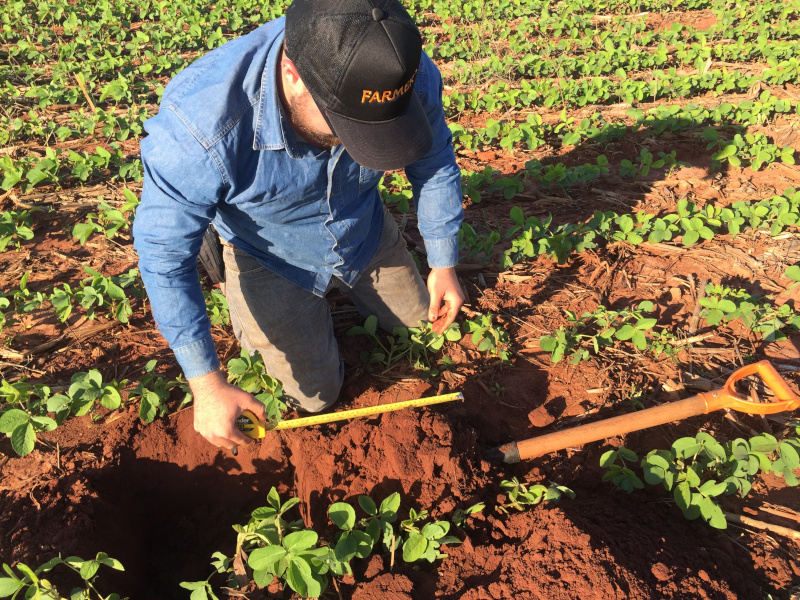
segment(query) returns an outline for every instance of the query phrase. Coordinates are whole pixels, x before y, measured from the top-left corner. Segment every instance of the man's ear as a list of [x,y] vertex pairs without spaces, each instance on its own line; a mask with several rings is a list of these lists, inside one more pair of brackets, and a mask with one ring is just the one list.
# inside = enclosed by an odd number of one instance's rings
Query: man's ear
[[305,87],[293,62],[287,57],[285,53],[282,53],[280,65],[282,80],[283,78],[284,87],[290,88],[292,95],[302,91]]

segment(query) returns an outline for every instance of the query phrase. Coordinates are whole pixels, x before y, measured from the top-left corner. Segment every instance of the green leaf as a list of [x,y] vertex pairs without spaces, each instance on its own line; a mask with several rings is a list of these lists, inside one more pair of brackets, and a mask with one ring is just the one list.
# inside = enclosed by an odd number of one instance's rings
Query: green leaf
[[737,152],[737,146],[734,144],[729,144],[720,149],[719,151],[712,155],[712,160],[723,160],[730,157],[735,155]]
[[96,559],[103,565],[111,568],[115,570],[124,571],[123,565],[117,560],[108,556],[108,555],[103,552],[99,552]]
[[694,230],[690,230],[684,234],[682,242],[684,246],[690,246],[694,244],[698,241],[700,236],[699,232]]
[[650,463],[645,463],[642,467],[645,481],[653,486],[664,482],[666,473],[666,470],[662,467],[658,465]]
[[[400,506],[401,499],[399,493],[395,492],[386,498],[381,504],[379,509],[379,513],[386,521],[392,522],[395,520],[397,512]],[[385,517],[395,517],[390,520]]]
[[718,138],[718,133],[715,129],[711,128],[705,128],[702,133],[703,138],[712,141],[716,141]]
[[778,441],[774,436],[765,433],[754,437],[750,439],[750,447],[752,452],[764,453],[768,454],[774,452],[778,445]]
[[290,587],[304,597],[308,597],[308,587],[307,580],[313,580],[310,566],[303,558],[295,557],[290,562],[287,570],[285,574],[285,578]]
[[697,231],[700,236],[704,239],[709,240],[714,238],[714,234],[713,230],[706,226],[701,226]]
[[49,417],[35,416],[30,418],[33,424],[36,431],[51,431],[57,428],[57,422],[53,419]]
[[636,329],[642,331],[648,330],[653,328],[657,324],[657,319],[653,318],[644,318],[639,320],[636,324]]
[[370,315],[366,320],[364,326],[365,331],[370,335],[375,335],[377,330],[378,320],[376,315]]
[[357,539],[348,531],[341,536],[335,547],[335,551],[334,551],[336,559],[342,562],[348,562],[356,555],[357,549]]
[[637,454],[633,451],[623,446],[619,448],[619,453],[625,461],[633,462],[638,460]]
[[510,216],[513,222],[521,226],[525,225],[524,224],[524,215],[522,209],[518,206],[513,206],[510,211]]
[[88,580],[92,578],[97,572],[99,568],[100,564],[97,560],[86,560],[81,564],[80,569],[80,575],[84,580]]
[[[438,523],[428,523],[422,528],[421,534],[425,537],[430,540],[435,540],[443,537],[447,534],[447,529]],[[449,528],[449,524],[445,522],[444,525],[447,525]]]
[[691,492],[687,482],[683,481],[676,486],[673,494],[676,504],[683,510],[687,510],[691,502]]
[[304,530],[288,534],[283,541],[283,545],[288,552],[297,553],[306,550],[314,546],[318,540],[318,534],[312,530]]
[[558,343],[556,339],[550,336],[542,336],[539,340],[539,344],[541,349],[546,352],[552,352],[557,347]]
[[280,546],[275,545],[256,549],[251,552],[248,558],[248,565],[255,570],[268,570],[271,572],[275,564],[286,555],[286,550]]
[[602,455],[600,461],[600,466],[605,468],[609,468],[616,460],[618,455],[618,451],[614,450],[609,450]]
[[96,225],[92,223],[77,223],[73,228],[72,237],[78,239],[79,243],[83,246],[91,235],[96,231]]
[[280,502],[280,498],[278,493],[275,487],[273,486],[268,493],[267,499],[269,504],[277,510],[280,510],[281,505]]
[[12,432],[11,439],[12,447],[19,456],[24,456],[28,454],[34,449],[36,438],[34,427],[31,423],[27,422],[17,426]]
[[717,482],[713,480],[708,480],[703,485],[698,488],[698,491],[705,495],[710,497],[714,497],[718,496],[722,494],[726,491],[727,487],[727,483],[723,482]]
[[141,420],[146,423],[152,423],[155,419],[157,415],[157,405],[151,401],[151,396],[158,396],[151,392],[147,392],[142,396],[139,409],[139,415]]
[[403,558],[405,562],[411,563],[421,558],[428,546],[428,540],[420,534],[412,532],[406,541],[403,546]]
[[263,588],[268,586],[274,581],[275,577],[275,573],[265,569],[259,569],[253,571],[253,580],[256,584],[258,586]]
[[684,457],[692,455],[699,451],[700,447],[694,437],[684,437],[674,441],[671,447],[676,456],[680,457]]
[[364,495],[360,495],[358,498],[358,502],[360,506],[368,515],[373,516],[377,516],[378,512],[374,501],[368,496]]
[[72,401],[69,396],[62,394],[56,394],[47,399],[47,408],[48,412],[57,413],[69,408]]
[[356,541],[356,556],[360,558],[366,558],[372,551],[374,543],[372,536],[365,531],[355,530],[348,534]]
[[727,529],[727,522],[723,512],[720,507],[715,505],[711,512],[711,516],[708,521],[709,525],[718,529]]
[[29,415],[25,411],[18,409],[11,409],[0,415],[0,433],[10,434],[19,426],[29,420]]
[[347,503],[342,502],[338,502],[331,505],[328,512],[331,521],[341,529],[346,530],[352,529],[355,523],[356,518],[355,511],[352,506]]
[[619,340],[623,341],[631,339],[636,331],[636,330],[633,326],[629,324],[625,324],[619,329],[615,333],[614,337]]
[[121,404],[121,397],[118,391],[112,387],[105,387],[102,395],[100,398],[100,404],[105,407],[112,410],[118,409]]
[[3,598],[11,596],[26,585],[20,580],[11,578],[2,577],[4,578],[0,578],[0,598]]
[[797,451],[793,446],[786,442],[781,442],[779,445],[780,456],[787,468],[792,470],[800,468],[800,458]]

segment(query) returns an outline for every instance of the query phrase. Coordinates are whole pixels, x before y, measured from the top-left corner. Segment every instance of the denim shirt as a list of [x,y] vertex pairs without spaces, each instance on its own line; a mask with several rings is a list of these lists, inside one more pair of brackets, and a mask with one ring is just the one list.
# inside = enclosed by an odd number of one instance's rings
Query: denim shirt
[[[159,113],[144,124],[148,135],[140,142],[145,174],[141,202],[132,228],[140,269],[160,332],[166,338],[187,378],[198,377],[219,368],[196,266],[203,235],[211,220],[222,238],[255,257],[262,266],[318,296],[323,296],[333,275],[351,287],[376,255],[383,224],[383,208],[377,185],[383,174],[357,165],[341,145],[325,151],[306,143],[289,125],[276,89],[285,19],[279,18],[212,51],[179,73],[165,89]],[[434,130],[434,145],[427,155],[404,169],[413,189],[419,226],[431,268],[453,267],[457,264],[458,233],[462,213],[460,176],[441,102],[442,76],[424,52],[414,85]]]

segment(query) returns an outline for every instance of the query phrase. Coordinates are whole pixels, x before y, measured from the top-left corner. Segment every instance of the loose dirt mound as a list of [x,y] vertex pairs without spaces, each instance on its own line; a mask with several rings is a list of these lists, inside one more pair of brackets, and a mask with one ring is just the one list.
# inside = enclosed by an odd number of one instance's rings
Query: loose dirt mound
[[[269,487],[298,490],[307,522],[324,531],[328,524],[324,509],[335,500],[354,500],[363,492],[379,499],[395,491],[402,493],[404,507],[429,507],[437,517],[480,500],[494,506],[501,476],[541,477],[541,470],[527,465],[503,468],[485,461],[474,430],[463,424],[469,411],[460,406],[399,412],[327,427],[280,432],[240,450],[238,458],[211,448],[191,430],[191,410],[142,428],[133,414],[87,429],[88,421],[76,419],[58,430],[61,453],[37,453],[5,465],[1,531],[6,560],[42,561],[55,551],[87,557],[101,548],[124,563],[126,573],[103,573],[103,584],[137,598],[184,598],[178,582],[206,578],[210,554],[218,549],[231,554],[234,538],[230,525],[246,520],[251,509],[264,504]],[[501,515],[490,508],[472,519],[462,534],[464,544],[448,548],[449,558],[435,565],[414,568],[379,557],[357,566],[356,583],[340,584],[344,597],[362,600],[374,598],[525,599],[610,598],[614,599],[685,598],[759,598],[760,587],[787,584],[795,577],[787,560],[772,554],[759,558],[728,533],[713,531],[703,524],[684,522],[657,492],[629,496],[607,485],[582,488],[580,480],[599,481],[597,472],[565,483],[575,488],[578,497],[521,514]],[[481,418],[490,421],[503,418],[504,408],[497,404]],[[597,459],[576,454],[578,472]],[[551,476],[566,465],[544,466]],[[412,396],[421,390],[403,389],[397,394]]]

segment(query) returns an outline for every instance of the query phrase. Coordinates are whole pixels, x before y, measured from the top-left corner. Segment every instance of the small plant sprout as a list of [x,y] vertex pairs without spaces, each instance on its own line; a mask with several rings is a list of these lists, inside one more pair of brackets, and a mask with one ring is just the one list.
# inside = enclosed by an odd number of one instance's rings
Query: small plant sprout
[[260,354],[256,352],[251,355],[243,348],[239,358],[232,359],[227,363],[228,381],[240,387],[245,391],[254,394],[257,399],[264,403],[268,421],[278,422],[281,418],[281,414],[286,411],[287,407],[283,398],[281,382],[275,379],[268,374]]
[[[364,558],[371,553],[375,541],[371,535],[365,531],[356,529],[356,514],[354,509],[349,503],[340,502],[332,504],[329,509],[328,514],[331,520],[341,531],[337,536],[334,552],[336,559],[342,563],[348,563],[353,557]],[[349,563],[346,570],[350,573]]]
[[33,238],[34,234],[31,228],[32,224],[30,215],[32,211],[26,210],[18,212],[3,212],[0,216],[0,252],[4,252],[9,244],[13,243],[18,251],[21,246],[21,242],[29,240]]
[[482,512],[485,508],[485,504],[481,502],[473,505],[465,509],[456,509],[451,517],[451,521],[456,527],[463,528],[468,518],[475,514]]
[[104,382],[101,373],[94,368],[88,372],[74,374],[66,394],[57,394],[50,397],[47,402],[48,411],[56,414],[56,421],[60,424],[70,415],[81,416],[87,414],[94,409],[96,403],[110,410],[115,410],[119,408],[122,400],[121,392],[127,380],[120,382]]
[[145,366],[144,372],[135,388],[129,392],[128,401],[140,400],[139,415],[143,422],[150,423],[158,416],[163,417],[167,412],[167,403],[172,389],[180,385],[178,381],[171,381],[155,371],[157,362],[155,359],[148,362]]
[[507,331],[501,326],[494,323],[492,314],[486,315],[480,315],[473,319],[464,322],[462,326],[465,334],[472,334],[472,341],[479,351],[488,353],[493,356],[497,356],[502,360],[504,364],[509,364],[510,360],[510,352],[511,340]]
[[17,563],[15,572],[13,568],[5,563],[1,566],[7,577],[0,577],[0,597],[22,598],[29,599],[55,600],[63,598],[56,586],[41,576],[59,566],[64,566],[79,576],[83,581],[83,586],[71,589],[70,598],[74,600],[121,600],[121,595],[114,593],[105,596],[99,592],[94,583],[100,566],[106,566],[117,571],[125,571],[120,562],[100,551],[94,559],[84,560],[73,555],[63,560],[59,555],[34,570],[22,563]]
[[400,493],[395,492],[386,497],[379,506],[368,496],[364,495],[359,496],[358,501],[359,505],[368,516],[360,521],[375,544],[380,540],[385,551],[390,551],[392,547],[392,542],[395,537],[394,528],[392,524],[396,522],[401,501]]
[[[551,355],[551,361],[556,363],[566,356],[571,358],[571,365],[591,357],[591,349],[596,356],[605,347],[614,345],[614,340],[631,342],[639,351],[650,350],[660,353],[664,351],[663,344],[672,339],[661,332],[652,331],[658,320],[643,315],[652,312],[656,309],[652,301],[643,301],[634,308],[626,308],[619,311],[610,310],[601,305],[591,312],[585,312],[579,317],[573,312],[564,310],[569,326],[561,327],[551,336],[542,336],[539,340],[540,348]],[[658,341],[658,345],[650,347],[653,340]]]
[[402,555],[405,562],[412,563],[424,559],[432,563],[437,559],[449,556],[439,551],[440,546],[444,544],[460,544],[461,540],[453,536],[449,536],[450,523],[446,521],[435,521],[426,523],[420,527],[420,522],[425,520],[428,516],[428,510],[416,511],[412,508],[409,512],[409,518],[401,522],[400,529],[407,535],[402,547]]
[[23,456],[33,451],[36,441],[36,433],[46,431],[51,431],[57,427],[57,421],[46,415],[47,410],[46,404],[50,395],[50,388],[39,384],[33,386],[23,381],[12,383],[2,380],[0,384],[0,433],[11,439],[12,448],[18,455]]
[[[740,494],[743,498],[750,492],[753,480],[759,471],[772,472],[783,477],[789,487],[800,484],[796,472],[800,467],[800,438],[789,436],[781,440],[765,433],[747,440],[740,438],[722,444],[707,432],[699,432],[696,436],[677,439],[668,450],[653,449],[640,462],[645,482],[654,485],[660,484],[673,495],[675,503],[689,520],[701,517],[713,527],[725,529],[728,524],[716,498],[722,495]],[[626,464],[636,460],[636,454],[627,449],[606,452],[601,458],[601,465],[610,470],[603,477],[629,492],[643,487],[642,482]],[[624,465],[615,464],[618,458]]]
[[[611,481],[616,486],[630,493],[635,489],[644,489],[644,484],[641,480],[631,469],[627,467],[627,462],[638,462],[638,457],[635,452],[622,446],[617,450],[609,450],[602,455],[600,461],[600,466],[608,469],[608,472],[603,475],[602,481]],[[616,464],[618,459],[622,464]]]
[[191,590],[190,600],[220,600],[214,592],[209,580],[216,574],[225,574],[229,569],[233,561],[220,552],[215,552],[212,556],[211,565],[215,567],[215,571],[205,580],[192,582],[181,582],[180,585],[183,589]]
[[364,335],[373,343],[373,349],[361,353],[362,360],[365,364],[364,370],[369,372],[374,364],[383,364],[386,368],[385,372],[403,359],[407,360],[412,367],[434,377],[449,365],[445,360],[443,369],[433,367],[433,353],[439,351],[446,341],[457,341],[461,339],[461,333],[457,324],[453,323],[443,334],[436,334],[432,329],[432,324],[428,323],[422,324],[418,327],[395,327],[391,336],[379,336],[377,316],[372,315],[366,319],[363,326],[354,326],[346,333],[351,336]]
[[504,480],[499,484],[507,496],[506,503],[496,505],[499,512],[508,513],[510,508],[523,511],[530,507],[538,505],[543,501],[558,502],[564,495],[571,499],[575,497],[575,492],[566,487],[551,482],[549,486],[538,484],[531,485],[520,481],[515,477],[510,480]]
[[204,290],[203,294],[205,301],[207,313],[212,326],[225,326],[230,324],[229,306],[223,293],[218,289],[214,289],[209,292]]

